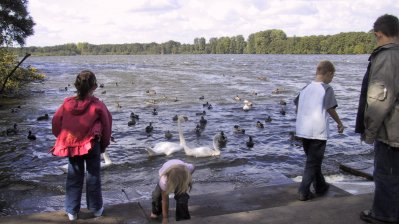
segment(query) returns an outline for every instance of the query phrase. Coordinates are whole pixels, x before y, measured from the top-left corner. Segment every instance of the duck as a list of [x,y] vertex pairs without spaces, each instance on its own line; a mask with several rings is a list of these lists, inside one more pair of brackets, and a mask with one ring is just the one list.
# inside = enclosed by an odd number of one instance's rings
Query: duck
[[252,136],[249,136],[248,141],[247,140],[246,144],[248,148],[252,148],[254,145],[253,139]]
[[48,120],[49,119],[49,115],[47,113],[42,116],[37,117],[37,121],[41,121]]
[[212,104],[210,104],[207,106],[208,110],[214,109],[213,108]]
[[203,130],[200,126],[201,125],[197,124],[194,130],[194,131],[198,137],[199,136],[200,136]]
[[154,130],[153,129],[152,122],[150,122],[148,126],[145,128],[145,132],[149,134],[150,133]]
[[279,94],[285,91],[285,88],[279,88],[281,87],[277,88],[271,92],[274,94]]
[[201,111],[203,112],[198,112],[194,115],[198,116],[201,116],[206,115],[206,111]]
[[242,99],[237,95],[234,97],[234,100],[239,101]]
[[130,117],[131,119],[135,119],[138,120],[139,119],[139,115],[137,115],[133,112],[131,112]]
[[200,96],[199,99],[200,100],[204,100],[206,98],[204,96]]
[[22,106],[18,106],[14,108],[11,108],[11,113],[18,113],[20,111],[21,107]]
[[279,112],[280,112],[281,115],[286,115],[286,112],[284,108],[281,108]]
[[104,88],[104,84],[102,82],[99,86],[100,88]]
[[68,91],[68,87],[66,86],[67,87],[59,88],[59,91]]
[[279,103],[280,105],[284,105],[285,106],[287,104],[285,100],[281,99]]
[[266,122],[270,123],[272,120],[273,119],[269,116],[265,119],[265,123]]
[[29,130],[27,138],[30,140],[36,140],[36,136],[33,134],[31,134],[33,133]]
[[136,119],[135,118],[131,118],[131,119],[128,123],[129,128],[131,126],[137,125],[136,124]]
[[244,102],[243,110],[245,111],[249,111],[252,107],[252,105],[253,105],[251,101],[246,100],[242,101]]
[[258,128],[264,128],[263,122],[262,124],[260,121],[257,121],[256,126]]
[[146,91],[147,94],[153,96],[151,95],[156,95],[156,91],[152,89]]
[[209,102],[205,102],[207,103],[203,104],[203,107],[208,107],[209,106]]
[[[111,160],[107,151],[106,150],[103,154],[102,152],[102,156],[104,160],[104,162],[101,162],[100,167],[102,169],[104,169],[111,166],[114,163]],[[62,166],[57,167],[59,168],[59,169],[65,173],[68,173],[68,164],[66,164]]]
[[18,134],[18,130],[17,125],[18,124],[14,123],[13,128],[9,128],[6,130],[6,134],[9,135],[14,135]]
[[225,147],[227,143],[227,138],[222,130],[218,136],[217,134],[217,141],[220,147]]
[[178,129],[180,137],[180,143],[183,147],[184,151],[187,156],[200,157],[202,157],[219,156],[221,153],[220,149],[217,143],[217,136],[216,134],[213,138],[213,148],[212,148],[205,146],[190,148],[187,144],[185,140],[181,126],[181,122],[184,120],[184,116],[179,116],[178,123]]
[[244,134],[245,133],[245,129],[243,129],[238,125],[234,125],[234,133],[239,134]]
[[199,122],[201,128],[202,126],[204,129],[205,125],[206,127],[207,121],[204,117],[205,116],[201,116],[201,118]]
[[158,115],[158,110],[157,112],[156,108],[154,108],[152,114],[154,115]]
[[177,121],[178,119],[178,115],[175,115],[172,119],[173,121]]
[[168,129],[165,133],[165,137],[166,139],[170,139],[174,136],[173,135]]

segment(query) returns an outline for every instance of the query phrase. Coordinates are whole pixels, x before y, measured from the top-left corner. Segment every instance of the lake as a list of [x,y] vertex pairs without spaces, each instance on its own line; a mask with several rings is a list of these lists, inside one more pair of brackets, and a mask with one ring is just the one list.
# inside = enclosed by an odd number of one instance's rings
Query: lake
[[[271,180],[263,175],[270,170],[294,179],[302,175],[305,157],[300,144],[291,139],[290,132],[295,131],[295,106],[292,101],[301,89],[314,78],[317,63],[321,60],[331,60],[336,68],[336,74],[332,83],[338,103],[337,111],[346,128],[343,134],[338,134],[332,118],[330,127],[332,135],[328,141],[323,167],[323,173],[333,179],[346,175],[339,170],[338,163],[373,159],[373,147],[360,143],[358,134],[353,133],[361,83],[368,61],[368,55],[159,55],[127,56],[116,56],[29,57],[22,66],[32,65],[48,76],[44,82],[30,84],[28,97],[5,100],[0,110],[2,132],[17,122],[20,134],[13,136],[0,135],[0,215],[22,214],[46,210],[63,205],[62,199],[55,205],[38,206],[32,210],[24,209],[27,203],[36,203],[29,194],[41,198],[63,196],[65,176],[58,167],[65,164],[68,159],[55,157],[48,153],[55,140],[51,132],[51,118],[65,97],[74,95],[73,83],[77,74],[84,69],[90,69],[96,74],[98,82],[105,87],[96,89],[95,94],[105,103],[113,115],[113,136],[115,140],[107,149],[114,164],[102,172],[103,192],[135,189],[140,198],[148,198],[156,181],[158,168],[168,159],[177,158],[196,165],[197,169],[193,176],[194,185],[207,186],[211,189],[228,186],[219,183],[227,183],[230,189],[251,186],[263,186]],[[169,156],[149,157],[145,149],[161,141],[167,141],[163,135],[168,129],[173,133],[172,142],[178,142],[177,123],[171,119],[178,114],[187,115],[189,119],[182,127],[188,146],[212,146],[212,137],[223,130],[229,141],[220,156],[204,158],[187,157],[182,151]],[[201,134],[197,135],[194,130],[200,119],[196,114],[205,111],[207,124]],[[141,116],[135,127],[127,125],[131,111]],[[253,108],[247,112],[242,109],[244,99],[253,101]],[[246,146],[247,136],[252,136],[255,143],[253,149]],[[31,141],[26,138],[29,129],[37,136],[37,141]],[[147,135],[145,128],[151,121],[154,128],[152,135]],[[245,134],[234,133],[234,125],[238,125],[245,130]],[[50,120],[40,121],[35,120],[46,113],[50,114]],[[202,106],[207,102],[213,105],[212,110]],[[264,128],[256,128],[257,120],[264,124]],[[272,122],[264,122],[268,115],[272,118]],[[147,89],[157,93],[147,95]],[[159,115],[151,114],[155,107]],[[283,109],[287,112],[284,116],[279,111]],[[240,101],[234,100],[235,96],[240,96]],[[12,113],[12,108],[17,108],[18,112]],[[281,105],[279,101],[285,101],[287,105]]]

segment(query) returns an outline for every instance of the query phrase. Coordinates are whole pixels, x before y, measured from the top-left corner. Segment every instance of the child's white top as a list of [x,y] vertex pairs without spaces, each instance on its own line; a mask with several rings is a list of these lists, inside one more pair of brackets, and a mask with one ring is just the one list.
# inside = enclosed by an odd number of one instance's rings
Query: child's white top
[[167,178],[164,174],[169,168],[175,165],[185,165],[190,172],[191,173],[195,172],[194,171],[194,165],[192,164],[186,163],[180,160],[176,159],[172,159],[163,164],[163,165],[159,171],[160,181],[159,179],[159,184],[160,188],[164,191],[166,191],[167,187]]
[[296,136],[308,139],[326,140],[329,136],[328,115],[327,111],[328,109],[337,107],[337,102],[335,97],[334,92],[331,86],[322,82],[313,81],[302,89],[297,97],[294,101],[297,106],[296,134]]

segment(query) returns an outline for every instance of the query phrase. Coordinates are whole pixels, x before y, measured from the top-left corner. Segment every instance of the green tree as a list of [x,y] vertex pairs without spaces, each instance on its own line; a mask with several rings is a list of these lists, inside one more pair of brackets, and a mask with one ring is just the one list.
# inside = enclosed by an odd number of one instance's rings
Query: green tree
[[0,3],[0,46],[10,46],[13,42],[17,42],[19,45],[24,46],[26,38],[34,33],[33,27],[35,24],[32,18],[29,14],[27,10],[27,0],[1,0]]

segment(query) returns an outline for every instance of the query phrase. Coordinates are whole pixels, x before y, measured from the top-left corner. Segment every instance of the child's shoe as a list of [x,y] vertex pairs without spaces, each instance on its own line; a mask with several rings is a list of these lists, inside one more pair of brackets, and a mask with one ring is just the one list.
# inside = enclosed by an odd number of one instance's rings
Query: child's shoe
[[77,214],[73,214],[67,213],[68,217],[70,221],[74,221],[77,220]]
[[94,212],[94,216],[97,217],[98,217],[102,216],[104,209],[104,207],[101,207],[98,211]]

